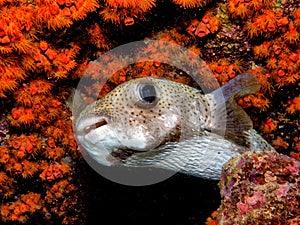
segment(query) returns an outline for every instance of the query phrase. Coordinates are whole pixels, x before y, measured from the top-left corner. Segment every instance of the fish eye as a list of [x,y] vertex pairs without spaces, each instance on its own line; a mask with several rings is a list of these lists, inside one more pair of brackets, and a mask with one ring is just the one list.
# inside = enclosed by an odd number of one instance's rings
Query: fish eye
[[150,84],[145,84],[144,86],[143,84],[141,88],[140,86],[139,93],[141,98],[144,102],[149,103],[150,103],[150,104],[154,102],[156,98],[156,91],[154,86]]
[[154,85],[150,83],[145,83],[147,84],[142,84],[138,85],[138,90],[137,88],[138,94],[138,95],[140,102],[141,103],[147,108],[152,107],[157,104],[158,98],[157,91],[155,86]]

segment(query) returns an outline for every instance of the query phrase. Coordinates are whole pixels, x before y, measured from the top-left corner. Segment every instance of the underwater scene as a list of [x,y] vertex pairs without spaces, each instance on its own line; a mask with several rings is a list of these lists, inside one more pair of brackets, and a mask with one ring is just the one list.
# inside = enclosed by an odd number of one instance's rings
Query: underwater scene
[[120,224],[141,225],[300,225],[300,11],[300,0],[69,0],[0,0],[0,224],[7,225],[27,224],[110,225]]

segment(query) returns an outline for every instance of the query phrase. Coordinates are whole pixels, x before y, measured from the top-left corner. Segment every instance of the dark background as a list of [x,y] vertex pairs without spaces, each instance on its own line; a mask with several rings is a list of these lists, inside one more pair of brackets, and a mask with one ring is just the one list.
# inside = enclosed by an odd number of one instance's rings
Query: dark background
[[206,219],[213,211],[217,209],[220,204],[220,198],[219,189],[217,185],[218,181],[210,181],[178,173],[172,177],[162,182],[153,185],[136,187],[123,185],[112,182],[104,178],[90,168],[86,168],[89,175],[86,180],[88,188],[87,206],[86,210],[87,212],[87,225],[94,225],[99,224],[110,225],[119,224],[142,225],[148,224],[181,225],[196,225],[205,224]]

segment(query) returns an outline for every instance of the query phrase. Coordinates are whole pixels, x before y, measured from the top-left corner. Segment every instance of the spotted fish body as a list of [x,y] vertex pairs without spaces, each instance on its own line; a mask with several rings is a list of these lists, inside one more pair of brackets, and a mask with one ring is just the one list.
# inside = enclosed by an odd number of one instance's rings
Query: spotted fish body
[[230,158],[238,155],[247,150],[260,151],[273,150],[271,146],[259,135],[252,128],[252,123],[249,117],[236,102],[238,98],[254,92],[260,88],[258,80],[254,75],[246,73],[235,78],[222,87],[208,94],[203,94],[198,90],[183,84],[172,82],[168,80],[149,78],[141,78],[132,80],[120,85],[101,99],[88,106],[81,112],[76,124],[77,138],[82,145],[98,163],[109,166],[120,164],[127,166],[140,167],[147,166],[179,171],[196,176],[211,179],[219,179],[222,167]]

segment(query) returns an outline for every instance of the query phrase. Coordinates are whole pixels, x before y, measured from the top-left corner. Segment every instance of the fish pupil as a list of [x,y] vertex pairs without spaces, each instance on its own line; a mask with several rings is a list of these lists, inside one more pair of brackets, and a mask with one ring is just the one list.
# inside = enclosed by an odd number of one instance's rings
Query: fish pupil
[[152,103],[154,102],[156,98],[156,94],[155,87],[153,85],[147,84],[143,86],[140,91],[140,95],[142,99],[143,100],[148,103]]

